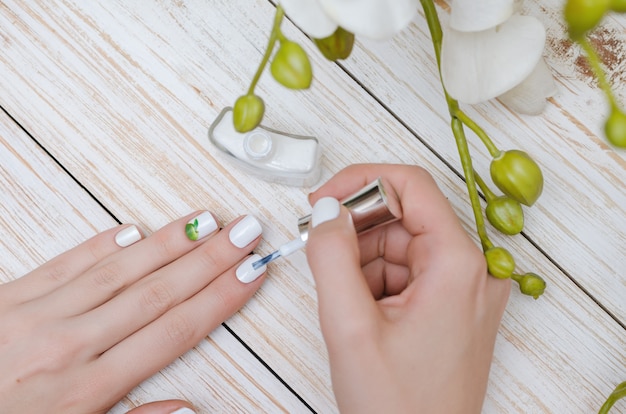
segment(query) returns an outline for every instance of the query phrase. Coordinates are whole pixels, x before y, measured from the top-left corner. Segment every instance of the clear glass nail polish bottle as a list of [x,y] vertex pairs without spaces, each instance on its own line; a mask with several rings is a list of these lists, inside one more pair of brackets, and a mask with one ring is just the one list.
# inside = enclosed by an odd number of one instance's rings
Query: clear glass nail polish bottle
[[209,128],[208,134],[210,142],[233,163],[246,172],[268,181],[292,186],[309,187],[316,183],[320,179],[321,148],[317,138],[310,136],[303,136],[286,133],[262,126],[262,125],[247,133],[239,133],[234,129],[232,107],[225,107]]

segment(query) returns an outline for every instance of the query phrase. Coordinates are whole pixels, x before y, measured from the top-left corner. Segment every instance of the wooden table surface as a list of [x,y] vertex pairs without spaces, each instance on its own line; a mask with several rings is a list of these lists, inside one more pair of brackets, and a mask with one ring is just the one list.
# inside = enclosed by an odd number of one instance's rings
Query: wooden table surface
[[[222,109],[245,91],[264,51],[275,8],[268,0],[159,0],[147,1],[99,0],[1,0],[0,5],[0,258],[0,282],[13,280],[100,231],[122,223],[133,222],[150,232],[196,209],[210,209],[226,222],[249,211],[264,223],[264,240],[256,250],[265,255],[296,234],[296,218],[308,213],[307,188],[288,187],[259,180],[234,167],[209,144],[206,130]],[[541,273],[549,286],[538,301],[518,293],[516,283],[499,332],[484,413],[590,413],[596,411],[616,384],[626,379],[626,155],[608,146],[601,134],[606,105],[578,50],[566,38],[560,14],[561,0],[527,0],[523,12],[540,17],[549,31],[545,57],[557,79],[558,92],[540,117],[515,114],[496,100],[464,109],[505,149],[520,148],[531,154],[543,168],[546,181],[542,198],[527,213],[524,235],[494,239],[514,252],[520,270]],[[283,32],[303,45],[313,61],[315,81],[307,92],[286,91],[265,72],[257,89],[267,104],[265,125],[285,131],[318,137],[324,148],[322,182],[346,165],[358,162],[416,163],[430,170],[470,232],[474,225],[445,106],[424,18],[421,12],[407,29],[386,43],[359,40],[350,59],[338,64],[328,62],[290,21],[284,21]],[[118,414],[147,401],[169,398],[189,399],[202,412],[336,412],[325,348],[317,323],[315,287],[302,252],[271,265],[268,279],[250,303],[173,364],[137,387],[111,411]],[[619,99],[626,104],[626,17],[610,17],[594,37],[604,56]],[[489,157],[475,137],[469,137],[477,171],[487,173]],[[613,412],[626,412],[624,402]]]

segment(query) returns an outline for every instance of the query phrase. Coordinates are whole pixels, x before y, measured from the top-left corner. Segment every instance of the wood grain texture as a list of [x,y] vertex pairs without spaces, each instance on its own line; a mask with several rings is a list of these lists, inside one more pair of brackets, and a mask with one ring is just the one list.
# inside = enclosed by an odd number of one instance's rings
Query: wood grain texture
[[[248,211],[267,223],[260,252],[266,254],[295,234],[295,220],[309,211],[305,189],[286,187],[252,178],[233,167],[210,146],[205,134],[213,118],[245,90],[262,54],[274,9],[268,1],[234,1],[76,2],[59,0],[55,2],[3,2],[0,6],[0,104],[119,220],[136,222],[151,232],[176,217],[202,207],[214,211],[225,223]],[[590,82],[571,67],[571,59],[552,46],[546,56],[559,75],[559,94],[540,118],[517,116],[495,101],[467,109],[504,148],[522,147],[539,160],[546,174],[545,194],[527,216],[527,237],[493,238],[514,251],[521,271],[539,271],[549,283],[549,290],[538,302],[513,292],[499,335],[484,413],[594,412],[614,385],[626,378],[626,332],[584,290],[624,322],[626,285],[623,249],[626,226],[624,156],[605,145],[599,134],[603,110],[601,98]],[[340,66],[326,62],[297,29],[285,21],[284,34],[301,42],[313,60],[315,85],[305,93],[286,92],[265,74],[257,90],[268,106],[266,125],[282,130],[318,136],[325,147],[323,180],[347,164],[358,162],[394,162],[419,164],[430,170],[469,231],[473,225],[463,183],[443,161],[459,168],[424,21],[419,15],[408,29],[386,44],[360,41],[352,57]],[[318,327],[314,286],[302,252],[271,266],[271,276],[255,297],[227,325],[317,412],[335,412],[325,349]],[[137,389],[113,411],[120,412],[135,404],[174,396],[187,398],[207,412],[300,411],[306,408],[286,393],[280,394],[231,335],[219,328],[207,341]],[[17,186],[0,218],[12,230],[5,245],[17,244],[19,258],[8,260],[6,273],[16,277],[52,255],[32,255],[50,240],[24,237],[10,218],[17,209],[35,217],[62,220],[57,226],[65,244],[54,247],[60,251],[80,241],[84,234],[75,232],[65,210],[84,215],[92,235],[100,227],[92,223],[79,186],[60,187],[55,194],[69,199],[57,214],[36,209],[21,186],[49,187],[51,159],[43,157],[38,177],[19,173],[17,162],[3,169],[3,186]],[[550,32],[559,28],[557,12],[560,2],[527,2],[527,13],[540,12]],[[471,145],[479,171],[486,171],[488,159],[474,140]],[[28,162],[37,159],[28,145],[18,147],[6,146]],[[610,29],[623,34],[623,21],[609,20]],[[218,369],[207,362],[210,358],[223,362]]]

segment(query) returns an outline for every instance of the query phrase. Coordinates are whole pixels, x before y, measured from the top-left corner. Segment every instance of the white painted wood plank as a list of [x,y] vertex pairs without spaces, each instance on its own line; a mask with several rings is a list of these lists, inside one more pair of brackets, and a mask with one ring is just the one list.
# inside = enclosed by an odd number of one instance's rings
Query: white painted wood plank
[[[206,128],[219,111],[244,90],[261,55],[273,9],[264,1],[215,2],[189,1],[184,3],[124,4],[111,2],[80,4],[61,2],[53,7],[12,4],[1,13],[0,31],[5,46],[0,52],[0,64],[9,81],[1,87],[0,99],[117,217],[138,222],[150,230],[194,208],[209,207],[227,220],[250,209],[267,223],[266,240],[260,249],[267,253],[295,233],[295,218],[307,212],[306,189],[288,188],[251,179],[216,156],[206,141]],[[521,237],[504,242],[517,252],[522,270],[540,269],[550,284],[550,291],[538,303],[513,293],[500,334],[485,412],[540,412],[543,406],[554,412],[588,412],[597,409],[605,395],[624,377],[624,331]],[[430,169],[469,229],[471,222],[462,184],[441,162],[336,66],[324,62],[308,43],[318,79],[309,93],[293,93],[283,90],[265,75],[259,89],[268,104],[268,124],[283,130],[318,135],[326,147],[324,178],[344,165],[360,161],[419,163]],[[272,276],[246,308],[228,322],[239,335],[319,412],[335,411],[328,375],[326,355],[317,324],[314,288],[301,252],[272,266]],[[431,105],[419,130],[435,140],[448,140],[448,130],[429,130],[432,120],[442,116],[436,106],[437,86],[432,80],[423,91]],[[142,399],[159,399],[166,390],[182,386],[163,372],[164,379]],[[558,221],[544,215],[529,217],[543,226],[555,226]],[[287,35],[303,40],[295,28],[285,25]],[[571,379],[563,380],[562,372],[572,373]],[[501,111],[492,116],[511,116]]]
[[[15,279],[99,232],[117,224],[113,218],[100,206],[21,130],[5,113],[0,111],[0,225],[3,229],[0,241],[0,284]],[[219,327],[196,347],[175,361],[172,365],[131,392],[126,399],[115,407],[111,412],[124,412],[142,402],[170,398],[187,398],[204,412],[255,412],[259,411],[286,412],[304,412],[309,411],[296,397],[223,327]]]

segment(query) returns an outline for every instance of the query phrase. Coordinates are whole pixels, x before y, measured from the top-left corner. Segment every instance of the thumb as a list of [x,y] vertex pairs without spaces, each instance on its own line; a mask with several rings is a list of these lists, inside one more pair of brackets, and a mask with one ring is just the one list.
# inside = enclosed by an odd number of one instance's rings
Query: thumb
[[309,265],[314,276],[318,298],[320,322],[322,330],[327,342],[344,342],[345,336],[365,328],[375,320],[376,304],[361,269],[358,241],[349,211],[334,198],[326,197],[317,201],[313,208],[311,223],[313,228],[309,230],[306,253]]
[[146,404],[140,406],[131,410],[126,414],[195,414],[189,403],[181,400],[166,400],[164,401],[159,401]]

